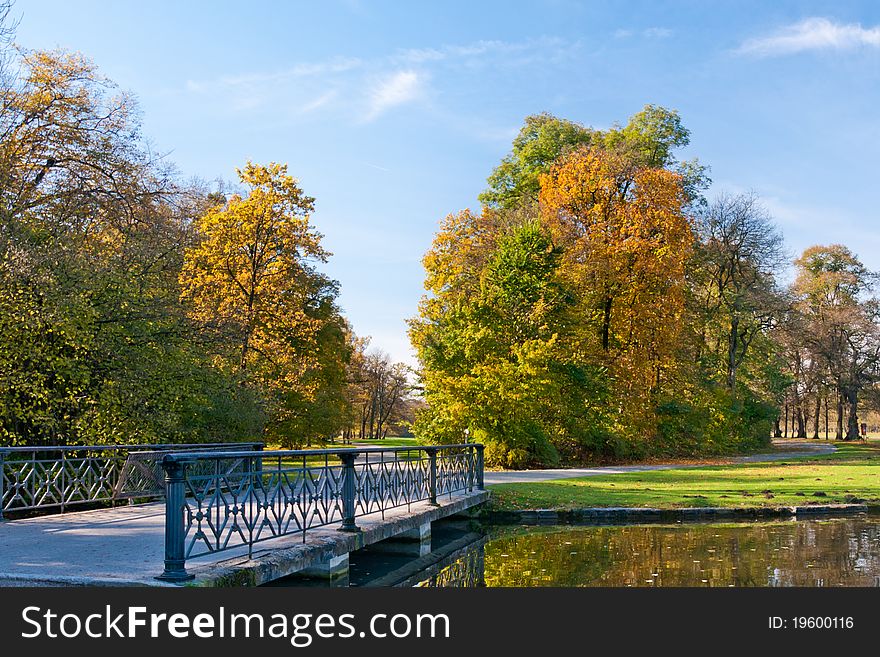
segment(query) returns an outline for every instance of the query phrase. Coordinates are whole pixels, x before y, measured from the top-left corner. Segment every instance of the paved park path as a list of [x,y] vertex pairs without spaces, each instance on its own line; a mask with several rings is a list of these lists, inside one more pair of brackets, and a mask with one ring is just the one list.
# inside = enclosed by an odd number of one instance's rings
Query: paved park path
[[[606,466],[587,468],[550,469],[518,471],[486,471],[484,477],[485,485],[509,483],[532,483],[553,480],[633,472],[703,467],[713,464],[709,462],[697,464],[678,464],[674,463],[664,464],[620,466]],[[718,463],[756,463],[777,461],[800,457],[834,453],[837,448],[828,443],[781,440],[773,442],[775,446],[785,450],[770,453],[728,458]]]

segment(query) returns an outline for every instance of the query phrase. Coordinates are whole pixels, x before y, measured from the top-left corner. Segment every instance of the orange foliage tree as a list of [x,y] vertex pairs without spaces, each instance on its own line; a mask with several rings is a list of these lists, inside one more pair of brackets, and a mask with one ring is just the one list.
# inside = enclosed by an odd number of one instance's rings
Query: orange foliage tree
[[687,202],[680,175],[664,169],[633,165],[632,160],[608,151],[582,148],[563,158],[541,180],[541,217],[564,250],[562,273],[578,293],[583,320],[585,357],[607,367],[619,399],[621,412],[631,414],[623,423],[639,428],[638,417],[649,413],[651,395],[659,390],[666,375],[674,370],[683,317],[686,287],[685,270],[695,237],[683,209]]

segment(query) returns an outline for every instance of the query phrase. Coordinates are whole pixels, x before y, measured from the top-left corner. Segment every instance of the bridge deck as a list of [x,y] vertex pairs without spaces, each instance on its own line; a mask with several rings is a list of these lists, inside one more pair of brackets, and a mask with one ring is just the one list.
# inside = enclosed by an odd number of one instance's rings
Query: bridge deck
[[[164,555],[164,503],[157,503],[0,522],[0,586],[108,585],[170,586],[153,578],[162,572]],[[254,545],[253,559],[248,559],[246,548],[238,548],[187,560],[187,570],[197,577],[191,584],[206,586],[258,585],[299,571],[330,557],[337,556],[415,528],[424,523],[452,515],[483,502],[489,497],[485,490],[441,496],[438,508],[421,502],[387,511],[383,520],[379,513],[358,517],[357,522],[362,531],[355,534],[337,531],[336,525],[308,530],[304,543],[300,534],[293,534]]]

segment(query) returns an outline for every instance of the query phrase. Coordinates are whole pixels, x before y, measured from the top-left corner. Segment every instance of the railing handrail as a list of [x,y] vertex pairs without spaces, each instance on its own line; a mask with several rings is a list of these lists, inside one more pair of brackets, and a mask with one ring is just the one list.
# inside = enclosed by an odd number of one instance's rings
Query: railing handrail
[[[419,502],[439,507],[438,496],[483,489],[483,445],[477,442],[446,445],[421,445],[386,447],[346,447],[306,450],[172,452],[162,455],[161,464],[165,474],[165,568],[159,579],[178,583],[193,578],[186,570],[187,558],[246,546],[250,559],[254,544],[292,534],[301,534],[304,543],[309,529],[340,522],[339,531],[360,532],[355,518],[379,512],[384,520],[386,510]],[[357,462],[357,456],[379,455],[378,459]],[[417,458],[400,458],[398,454],[418,454]],[[307,461],[316,456],[325,458],[317,463]],[[331,462],[330,456],[339,457],[341,463]]]
[[266,445],[258,440],[238,443],[223,442],[209,443],[169,443],[147,444],[121,444],[99,445],[56,445],[34,446],[0,446],[0,452],[7,453],[42,451],[57,451],[112,450],[135,449],[147,451],[153,450],[178,449],[185,449],[190,450],[200,448],[220,447],[234,445],[251,446]]
[[249,457],[300,457],[348,454],[401,452],[416,451],[425,451],[472,447],[479,448],[484,446],[478,443],[462,443],[464,444],[440,445],[425,445],[409,446],[349,448],[302,450],[268,450],[247,452],[242,450],[217,451],[205,452],[198,451],[194,452],[176,451],[165,456],[165,459],[180,462],[198,460]]
[[[251,441],[239,443],[224,442],[202,443],[158,443],[115,445],[74,445],[0,446],[0,520],[4,520],[4,513],[37,510],[60,509],[62,513],[70,506],[100,502],[116,503],[121,500],[147,499],[163,495],[165,489],[148,470],[158,468],[162,457],[177,450],[193,453],[208,453],[213,451],[253,453],[265,447],[264,442]],[[137,481],[135,487],[128,487],[131,480]],[[151,459],[154,465],[145,465]]]

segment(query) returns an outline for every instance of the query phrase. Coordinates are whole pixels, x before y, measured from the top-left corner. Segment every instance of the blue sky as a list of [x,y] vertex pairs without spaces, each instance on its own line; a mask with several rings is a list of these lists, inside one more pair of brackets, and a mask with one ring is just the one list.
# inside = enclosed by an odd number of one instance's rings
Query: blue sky
[[22,17],[16,38],[22,47],[78,49],[94,60],[103,73],[140,98],[145,134],[187,176],[234,180],[234,169],[249,160],[286,162],[307,193],[317,198],[314,220],[333,256],[326,270],[341,283],[341,304],[357,331],[399,360],[413,362],[404,319],[413,316],[423,291],[420,261],[442,216],[476,204],[488,174],[506,153],[525,115],[546,111],[599,128],[624,121],[648,102],[677,109],[693,135],[683,157],[698,157],[712,168],[713,192],[755,191],[778,221],[792,255],[811,244],[841,242],[850,246],[870,266],[880,270],[880,225],[876,202],[880,162],[880,2],[581,2],[549,0],[531,2],[437,1],[213,2],[18,0],[13,11]]

